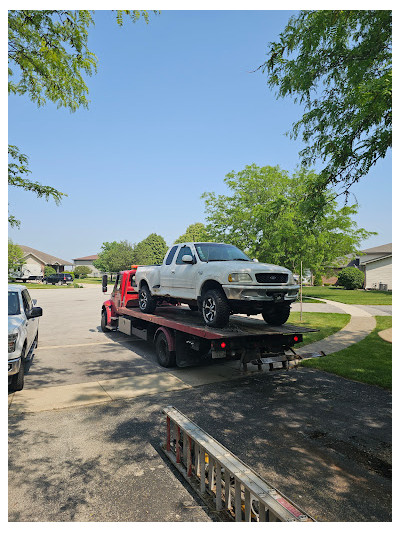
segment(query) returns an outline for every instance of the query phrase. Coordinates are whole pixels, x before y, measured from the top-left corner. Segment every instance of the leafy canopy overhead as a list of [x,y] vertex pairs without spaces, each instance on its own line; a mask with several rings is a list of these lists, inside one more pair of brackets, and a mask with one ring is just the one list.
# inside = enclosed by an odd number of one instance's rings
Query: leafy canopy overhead
[[383,158],[392,144],[392,34],[391,11],[381,10],[319,10],[315,11],[303,11],[291,18],[280,36],[280,40],[269,44],[268,59],[260,68],[268,73],[268,85],[277,90],[277,97],[293,96],[294,100],[304,105],[305,112],[301,119],[293,124],[292,137],[296,138],[301,134],[306,147],[300,152],[303,166],[308,167],[320,158],[324,166],[315,185],[319,191],[328,185],[340,184],[342,191],[347,193],[350,186],[366,174],[379,158]]
[[25,264],[23,257],[24,254],[22,249],[10,239],[8,241],[8,273],[10,277],[17,271]]
[[215,241],[233,244],[260,261],[284,266],[298,273],[303,260],[303,268],[310,268],[315,273],[323,272],[333,265],[338,257],[357,253],[360,242],[369,237],[372,233],[357,227],[351,216],[357,212],[356,206],[346,206],[339,209],[332,193],[324,192],[326,199],[319,217],[315,217],[303,200],[317,177],[315,173],[301,169],[292,175],[276,166],[259,167],[254,164],[246,167],[241,171],[228,173],[224,181],[232,193],[228,195],[217,195],[211,192],[203,193],[207,223],[206,229]]
[[[55,103],[58,107],[66,107],[73,113],[80,107],[88,108],[88,89],[83,76],[90,76],[97,71],[97,57],[88,49],[88,28],[94,24],[94,10],[8,10],[8,73],[9,79],[8,88],[9,94],[25,95],[40,107],[49,102]],[[9,145],[9,160],[8,181],[9,185],[33,192],[39,197],[52,198],[58,205],[65,194],[52,187],[28,180],[22,176],[30,172],[27,166],[27,156],[21,153],[17,146]],[[142,17],[147,23],[149,16],[148,11],[116,10],[116,21],[121,27],[125,16],[135,22]],[[8,220],[11,226],[19,226],[20,222],[11,213]]]

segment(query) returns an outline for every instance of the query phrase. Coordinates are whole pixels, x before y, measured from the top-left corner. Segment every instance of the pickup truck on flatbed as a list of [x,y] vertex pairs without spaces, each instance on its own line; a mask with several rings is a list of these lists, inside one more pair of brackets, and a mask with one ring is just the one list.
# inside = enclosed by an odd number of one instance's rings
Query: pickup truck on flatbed
[[[134,265],[131,270],[123,271],[118,274],[110,298],[103,303],[101,314],[101,327],[104,332],[117,330],[128,335],[133,335],[154,343],[159,364],[165,367],[177,366],[182,367],[198,364],[207,360],[224,358],[240,360],[244,367],[250,362],[258,365],[280,363],[284,365],[289,361],[298,358],[292,348],[303,339],[303,333],[317,330],[293,325],[267,325],[264,321],[240,316],[232,317],[228,327],[220,328],[211,328],[205,325],[200,313],[190,310],[187,306],[168,303],[164,303],[155,309],[152,314],[145,314],[138,308],[139,296],[136,278],[138,267]],[[103,279],[103,292],[107,292],[107,275]]]
[[145,313],[153,313],[160,302],[185,303],[193,310],[200,310],[205,324],[210,327],[222,328],[228,325],[230,315],[236,313],[252,315],[261,313],[265,321],[271,325],[280,325],[286,322],[290,314],[290,306],[297,298],[299,286],[295,281],[292,272],[286,268],[254,261],[235,246],[221,243],[199,243],[191,242],[174,245],[167,253],[161,266],[139,266],[136,273],[136,282],[139,289],[139,309]]

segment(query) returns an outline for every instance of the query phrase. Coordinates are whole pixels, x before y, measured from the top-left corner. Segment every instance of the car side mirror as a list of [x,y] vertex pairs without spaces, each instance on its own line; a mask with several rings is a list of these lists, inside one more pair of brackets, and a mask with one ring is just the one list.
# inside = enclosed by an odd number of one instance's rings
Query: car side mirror
[[103,293],[107,292],[107,285],[108,281],[108,277],[106,274],[102,276],[102,291]]
[[39,317],[43,315],[43,312],[41,307],[33,307],[27,314],[27,318],[29,319]]
[[188,255],[183,255],[182,258],[183,263],[193,264],[193,258],[192,256],[187,254]]

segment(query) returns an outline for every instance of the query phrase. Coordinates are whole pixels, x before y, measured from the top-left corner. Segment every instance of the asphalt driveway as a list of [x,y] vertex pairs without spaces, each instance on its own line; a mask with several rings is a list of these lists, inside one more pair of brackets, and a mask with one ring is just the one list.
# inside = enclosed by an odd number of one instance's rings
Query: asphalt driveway
[[[384,390],[350,381],[310,369],[275,372],[224,373],[216,366],[220,378],[215,382],[215,374],[198,368],[185,369],[179,375],[184,387],[152,393],[145,389],[138,390],[136,398],[110,400],[95,404],[57,409],[50,404],[35,411],[10,410],[9,521],[212,521],[216,519],[164,459],[159,446],[164,434],[163,406],[174,405],[319,521],[391,521],[391,394]],[[116,380],[123,377],[136,384],[141,376],[176,377],[180,371],[159,368],[151,346],[140,340],[128,342],[124,335],[103,334],[99,328],[101,302],[104,298],[98,285],[82,289],[30,291],[45,311],[40,326],[40,345],[28,374],[24,391],[10,396],[11,408],[18,400],[45,389],[54,400],[68,387],[82,387],[97,380]]]

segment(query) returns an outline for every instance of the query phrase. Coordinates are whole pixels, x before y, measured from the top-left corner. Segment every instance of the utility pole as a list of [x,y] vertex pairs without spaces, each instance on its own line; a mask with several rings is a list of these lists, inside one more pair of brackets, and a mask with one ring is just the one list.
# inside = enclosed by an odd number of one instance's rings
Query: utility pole
[[300,322],[302,322],[302,287],[303,283],[302,268],[302,262],[301,260],[300,277]]

